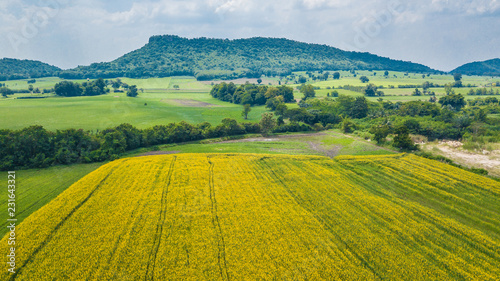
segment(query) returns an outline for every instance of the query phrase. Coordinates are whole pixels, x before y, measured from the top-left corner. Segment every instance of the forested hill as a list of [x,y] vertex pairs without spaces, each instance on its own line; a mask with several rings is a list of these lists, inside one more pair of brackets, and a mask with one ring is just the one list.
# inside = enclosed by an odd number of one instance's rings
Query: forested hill
[[20,79],[33,78],[56,76],[61,69],[57,67],[38,61],[28,60],[21,60],[8,58],[0,59],[0,81]]
[[434,70],[424,65],[390,59],[367,53],[349,52],[325,45],[303,43],[286,39],[268,38],[260,37],[234,40],[201,38],[189,39],[171,35],[151,37],[148,44],[111,62],[103,63],[95,63],[89,66],[84,66],[61,72],[61,78],[96,78],[131,77],[135,78],[146,77],[161,77],[177,75],[194,75],[200,80],[207,80],[215,78],[225,78],[256,77],[262,74],[271,75],[288,74],[292,71],[323,70],[386,70],[416,72],[434,72]]
[[496,76],[500,76],[500,58],[479,62],[474,62],[463,65],[459,67],[452,71],[452,73],[459,73],[469,75],[479,75]]

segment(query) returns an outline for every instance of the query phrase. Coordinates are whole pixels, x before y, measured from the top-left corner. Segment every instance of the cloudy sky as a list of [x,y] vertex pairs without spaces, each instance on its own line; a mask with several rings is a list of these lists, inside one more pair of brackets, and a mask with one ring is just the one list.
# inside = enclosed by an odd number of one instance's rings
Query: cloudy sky
[[116,59],[122,55],[145,45],[151,35],[172,34],[184,37],[245,38],[257,36],[287,38],[303,42],[325,44],[347,50],[370,52],[378,55],[421,63],[436,69],[448,71],[465,63],[500,57],[500,0],[386,0],[211,0],[150,0],[146,1],[128,0],[0,0],[0,57],[40,60],[64,68]]

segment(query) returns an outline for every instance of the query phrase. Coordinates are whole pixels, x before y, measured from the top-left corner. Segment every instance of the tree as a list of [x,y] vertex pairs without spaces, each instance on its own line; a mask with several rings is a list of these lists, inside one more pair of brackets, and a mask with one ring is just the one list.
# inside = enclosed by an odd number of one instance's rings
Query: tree
[[458,73],[456,73],[452,76],[454,76],[455,84],[454,82],[454,87],[462,87],[462,83],[461,78],[462,80],[462,74]]
[[439,99],[439,103],[443,106],[445,106],[449,105],[456,109],[456,110],[460,110],[462,107],[466,105],[466,102],[461,94],[453,94],[455,93],[448,95],[443,97]]
[[283,96],[283,99],[285,103],[287,103],[295,101],[295,99],[293,93],[293,88],[283,85],[279,87],[278,86],[279,94],[279,95]]
[[423,90],[426,91],[430,88],[430,83],[427,81],[423,83],[422,86]]
[[30,84],[28,87],[28,90],[31,92],[33,92],[34,88],[34,86]]
[[114,91],[118,90],[121,86],[121,84],[122,84],[120,79],[116,79],[115,81],[112,81],[111,86],[112,84],[112,88],[114,89]]
[[387,70],[384,72],[384,76],[387,76],[385,77],[389,76],[389,72]]
[[322,78],[324,79],[322,80],[328,80],[329,74],[329,72],[326,72],[324,73]]
[[260,78],[259,79],[258,77],[257,82],[259,85],[262,83],[262,79]]
[[348,117],[345,118],[344,117],[341,123],[341,128],[344,133],[352,133],[356,128],[356,126],[354,122]]
[[175,84],[177,85],[173,85],[173,89],[179,90],[178,89],[180,88],[179,85]]
[[378,91],[378,87],[371,83],[370,83],[363,89],[365,96],[373,97],[376,96],[384,96],[384,94],[382,91]]
[[251,105],[249,104],[245,104],[243,107],[242,115],[246,121],[247,117],[248,119],[248,115],[251,110]]
[[262,117],[259,124],[260,124],[261,130],[263,136],[268,136],[276,126],[276,120],[273,119],[274,115],[275,114],[267,112],[262,114]]
[[12,95],[15,93],[12,90],[6,87],[1,87],[0,89],[0,93],[1,93],[3,97],[7,98],[9,96],[7,95]]
[[303,76],[301,76],[298,78],[298,82],[302,84],[303,84],[307,82],[307,78]]
[[415,88],[414,93],[413,91],[412,96],[421,96],[422,94],[422,92],[417,88]]
[[364,96],[357,96],[355,100],[353,105],[351,114],[349,115],[352,116],[354,118],[358,118],[358,119],[366,117],[368,113],[369,108],[368,107],[368,102]]
[[333,79],[337,80],[340,79],[340,73],[338,72],[334,72],[333,75]]
[[305,85],[305,84],[301,86],[300,92],[304,94],[304,98],[303,99],[305,100],[309,98],[314,98],[316,93],[315,92],[314,87],[310,84]]
[[265,93],[264,95],[268,100],[274,98],[280,94],[279,92],[280,92],[278,88],[274,87],[269,87]]
[[130,97],[136,97],[138,96],[138,92],[137,87],[136,85],[131,85],[133,86],[130,86],[127,92],[127,96]]
[[275,112],[277,116],[282,116],[280,117],[284,116],[288,109],[288,107],[283,103],[279,103],[275,108]]
[[382,125],[380,126],[374,126],[370,129],[370,133],[374,134],[374,136],[373,138],[379,145],[385,142],[387,137],[391,130],[391,128],[387,125]]
[[359,78],[362,83],[366,83],[370,81],[369,80],[366,76],[362,76]]
[[407,127],[403,125],[399,126],[395,129],[395,136],[393,140],[393,147],[399,148],[400,150],[407,151],[416,150],[417,148],[416,146],[411,139],[409,135],[409,131]]
[[70,81],[63,81],[59,83],[58,83],[54,86],[55,94],[59,96],[71,97],[76,96],[81,96],[83,92],[83,88],[77,83],[74,83]]
[[268,100],[267,100],[266,104],[266,108],[268,108],[273,111],[276,110],[277,106],[282,103],[284,102],[283,97],[281,96],[277,96]]

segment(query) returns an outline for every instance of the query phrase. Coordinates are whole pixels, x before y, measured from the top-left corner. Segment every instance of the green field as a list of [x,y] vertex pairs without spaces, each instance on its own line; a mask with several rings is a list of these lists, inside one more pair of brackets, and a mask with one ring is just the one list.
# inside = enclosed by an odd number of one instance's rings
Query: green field
[[[207,140],[193,143],[164,145],[158,147],[160,152],[191,153],[257,153],[280,154],[303,155],[318,155],[332,157],[343,155],[376,155],[393,154],[393,151],[379,147],[368,141],[342,134],[339,131],[333,130],[317,133],[278,134],[269,137],[251,136],[237,140]],[[144,148],[127,154],[129,156],[137,156],[150,152],[152,148]]]
[[[180,154],[176,155],[127,158],[112,162],[91,173],[33,214],[17,227],[16,238],[23,242],[16,247],[17,273],[11,277],[6,270],[0,272],[0,279],[35,280],[249,280],[498,280],[500,276],[500,226],[500,183],[441,163],[412,155],[400,154],[388,156],[342,156],[334,160],[325,157],[254,154]],[[5,236],[0,244],[3,252],[9,252]]]
[[[212,98],[209,94],[211,87],[210,82],[200,82],[191,77],[172,77],[168,78],[133,79],[125,78],[120,79],[130,85],[136,85],[141,90],[138,98],[129,98],[123,93],[110,93],[104,96],[90,97],[56,97],[52,95],[35,94],[35,96],[47,96],[47,99],[25,100],[16,100],[17,97],[34,96],[30,94],[17,94],[6,99],[0,97],[0,107],[3,117],[0,123],[0,129],[19,129],[32,125],[41,125],[50,130],[73,128],[79,128],[89,130],[99,130],[125,123],[129,123],[139,128],[145,128],[160,124],[184,121],[192,123],[199,123],[207,121],[213,124],[217,124],[226,117],[244,121],[241,115],[242,107]],[[325,88],[347,85],[363,86],[358,77],[365,75],[370,79],[370,83],[387,86],[394,85],[421,84],[426,81],[441,84],[453,82],[452,75],[432,75],[423,79],[420,74],[410,74],[406,76],[399,72],[390,72],[389,78],[383,77],[383,71],[378,71],[375,77],[372,72],[364,71],[358,71],[358,76],[354,77],[348,72],[342,72],[341,80],[331,80],[312,83],[314,86],[322,88],[316,92],[318,97],[326,97],[327,93],[333,91]],[[399,89],[383,89],[386,95],[383,99],[393,101],[428,100],[428,96],[411,96],[412,89]],[[490,84],[499,80],[486,77],[470,76],[464,76],[463,83],[481,86]],[[40,78],[33,86],[42,89],[49,89],[62,79],[56,78]],[[255,122],[259,120],[261,115],[266,110],[263,106],[252,108],[248,121]],[[28,85],[25,80],[6,81],[7,86],[13,89],[27,89]],[[467,96],[468,88],[461,88],[454,91],[464,94],[467,99],[474,99],[478,96]],[[355,96],[363,94],[341,89],[338,93]],[[431,89],[439,96],[444,95],[444,88]],[[263,79],[275,85],[278,83],[278,78]],[[297,90],[294,97],[301,98],[301,94]],[[370,97],[369,100],[376,101],[379,97]],[[289,85],[293,87],[299,86],[290,81]],[[245,79],[239,79],[240,83],[244,83]],[[178,85],[180,89],[174,89],[174,85]],[[73,80],[81,83],[85,80]],[[296,73],[297,77],[302,73]]]
[[[81,164],[66,166],[59,166],[43,169],[21,170],[16,172],[16,218],[19,223],[34,212],[48,203],[66,189],[84,176],[103,165],[103,163],[94,163],[92,164]],[[0,212],[4,218],[0,224],[0,235],[7,233],[7,203],[9,194],[6,190],[0,193]],[[2,182],[7,182],[7,172],[0,172]]]

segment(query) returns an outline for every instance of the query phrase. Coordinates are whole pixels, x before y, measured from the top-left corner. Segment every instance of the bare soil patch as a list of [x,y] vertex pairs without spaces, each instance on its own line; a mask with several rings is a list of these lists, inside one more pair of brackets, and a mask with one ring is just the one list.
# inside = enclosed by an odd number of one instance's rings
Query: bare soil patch
[[218,143],[227,143],[248,142],[268,142],[277,141],[281,139],[299,139],[303,137],[307,137],[316,136],[326,135],[327,134],[321,132],[319,133],[302,134],[288,135],[284,135],[269,137],[263,137],[249,138],[233,140],[224,141],[220,142],[215,142]]
[[489,152],[488,151],[478,152],[473,152],[462,149],[460,144],[457,142],[450,143],[446,142],[441,142],[438,144],[429,144],[428,149],[432,151],[442,155],[458,163],[469,167],[482,168],[486,170],[491,174],[496,176],[500,176],[500,151],[498,150],[493,151]]
[[[251,83],[252,84],[258,84],[257,79],[258,78],[238,78],[240,79],[227,80],[207,81],[201,81],[201,83],[208,85],[215,84],[219,84],[223,82],[227,83],[231,83],[231,82],[237,85],[244,84],[247,82]],[[263,78],[265,79],[262,79],[261,85],[267,85],[270,83],[277,86],[278,82],[273,80],[267,79]]]
[[333,148],[328,149],[323,147],[322,145],[316,142],[312,142],[310,141],[308,142],[307,142],[312,150],[319,152],[324,155],[328,157],[333,158],[338,155],[338,154],[342,148],[342,146],[340,145],[333,146]]
[[217,105],[200,101],[195,100],[181,99],[164,99],[160,101],[162,102],[169,103],[174,103],[182,106],[195,107],[219,107],[219,105]]

